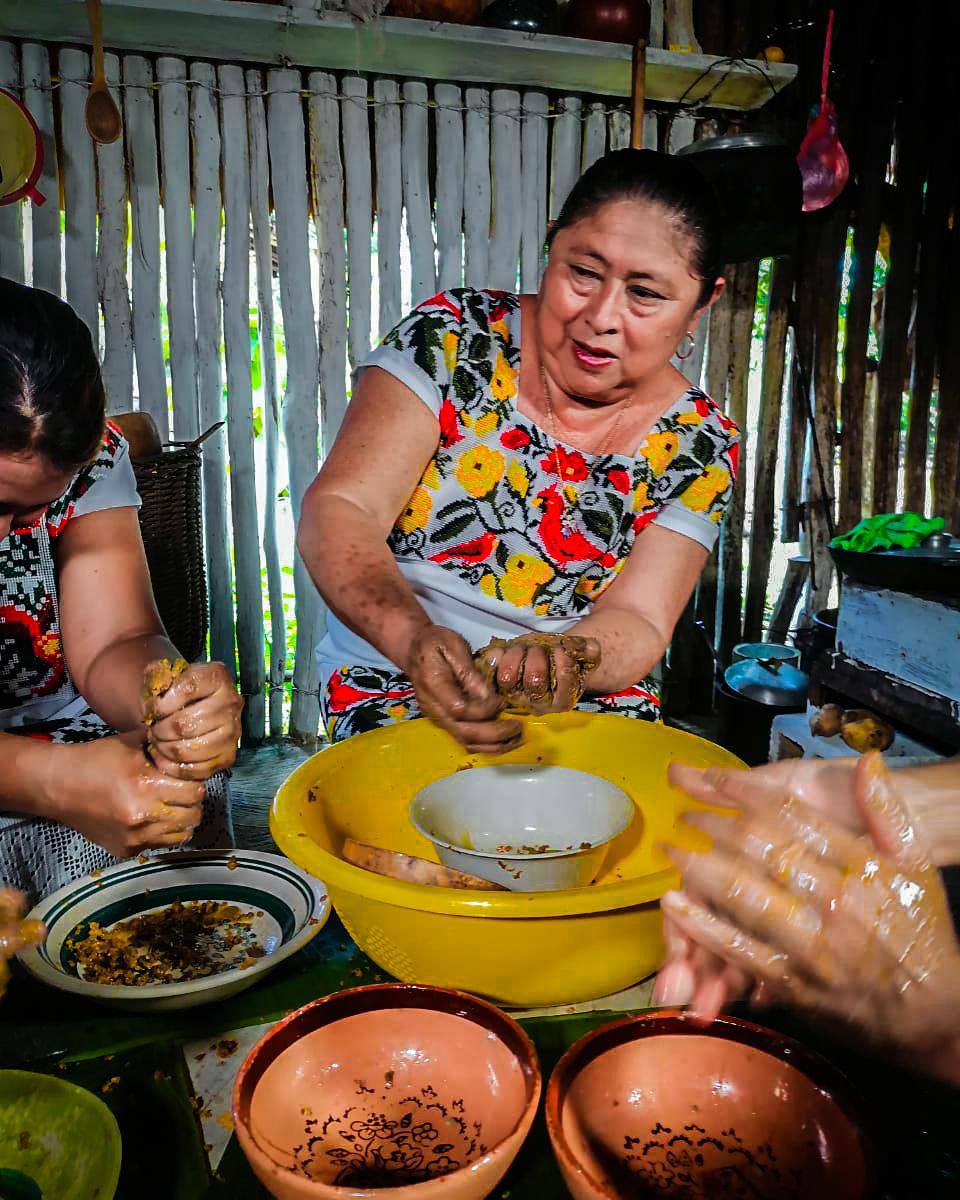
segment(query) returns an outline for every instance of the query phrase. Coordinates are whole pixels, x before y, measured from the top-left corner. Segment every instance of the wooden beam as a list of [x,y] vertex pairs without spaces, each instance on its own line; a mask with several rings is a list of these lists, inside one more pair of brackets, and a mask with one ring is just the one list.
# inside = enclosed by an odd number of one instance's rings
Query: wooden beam
[[793,264],[789,258],[774,260],[769,284],[760,408],[755,457],[755,473],[749,566],[743,636],[746,641],[761,641],[774,534],[775,488],[780,433],[789,301],[793,284]]
[[[393,76],[532,86],[566,92],[627,97],[631,94],[632,46],[612,43],[389,17],[362,24],[343,13],[320,14],[311,8],[219,0],[104,0],[104,39],[110,48],[244,62],[387,74]],[[796,78],[794,64],[731,63],[711,55],[674,53],[651,46],[647,53],[647,101],[694,103],[708,96],[711,107],[741,109],[759,108]],[[22,0],[0,0],[0,27],[7,36],[90,45],[84,0],[46,0],[26,5]]]
[[742,639],[742,596],[743,540],[746,488],[746,467],[748,456],[747,404],[751,345],[758,275],[758,260],[738,264],[732,286],[733,291],[728,400],[726,409],[741,431],[740,465],[726,517],[721,530],[720,557],[720,585],[718,647],[722,662],[726,662],[734,645]]

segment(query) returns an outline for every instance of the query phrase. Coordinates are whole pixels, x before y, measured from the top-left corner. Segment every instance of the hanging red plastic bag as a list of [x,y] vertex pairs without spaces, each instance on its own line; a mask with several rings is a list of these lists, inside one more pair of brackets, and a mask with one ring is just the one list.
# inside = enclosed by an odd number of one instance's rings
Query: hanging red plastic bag
[[833,9],[829,14],[825,46],[819,108],[809,126],[796,158],[803,182],[803,212],[819,210],[829,205],[841,194],[849,179],[849,160],[839,138],[836,110],[827,94],[834,15]]

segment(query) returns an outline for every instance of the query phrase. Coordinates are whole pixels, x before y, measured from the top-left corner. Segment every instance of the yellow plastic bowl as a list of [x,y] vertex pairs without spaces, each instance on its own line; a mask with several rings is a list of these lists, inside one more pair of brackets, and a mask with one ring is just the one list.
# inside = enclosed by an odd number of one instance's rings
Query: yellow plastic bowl
[[[676,873],[656,845],[668,840],[694,847],[692,830],[674,823],[691,802],[667,782],[667,767],[673,760],[699,766],[743,766],[739,760],[718,746],[678,730],[618,716],[572,713],[526,721],[524,745],[501,759],[470,756],[448,735],[428,720],[416,720],[355,737],[313,756],[292,774],[278,792],[271,814],[271,830],[278,845],[293,861],[325,882],[340,918],[355,941],[382,968],[400,980],[466,990],[507,1006],[567,1005],[608,995],[643,979],[657,968],[663,952],[658,898],[677,883]],[[414,884],[374,874],[344,861],[339,855],[345,837],[436,861],[435,848],[409,823],[408,806],[414,795],[429,783],[461,769],[494,761],[555,764],[591,772],[624,789],[640,812],[629,829],[614,842],[598,881],[590,887],[545,893],[473,892]]]

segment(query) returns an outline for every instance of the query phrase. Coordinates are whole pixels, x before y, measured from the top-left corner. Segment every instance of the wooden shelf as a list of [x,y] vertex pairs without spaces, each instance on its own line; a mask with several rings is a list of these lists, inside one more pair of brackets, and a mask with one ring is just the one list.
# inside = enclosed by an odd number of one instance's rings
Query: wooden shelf
[[[343,14],[320,14],[304,8],[223,0],[104,0],[104,36],[108,48],[197,58],[365,72],[395,76],[539,87],[563,92],[625,97],[630,95],[631,49],[626,45],[387,17],[364,25]],[[744,110],[758,108],[795,79],[797,69],[793,64],[730,63],[709,55],[680,54],[654,48],[648,51],[647,92],[650,102],[695,102],[708,96],[711,108]],[[59,43],[90,44],[84,0],[0,0],[0,32],[4,36]]]

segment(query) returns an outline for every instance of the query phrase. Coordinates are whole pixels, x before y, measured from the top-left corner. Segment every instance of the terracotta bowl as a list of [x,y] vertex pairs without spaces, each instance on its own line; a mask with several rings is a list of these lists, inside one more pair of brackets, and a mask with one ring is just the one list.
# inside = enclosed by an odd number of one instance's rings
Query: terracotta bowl
[[873,1155],[861,1121],[859,1105],[842,1076],[812,1052],[780,1034],[725,1016],[706,1028],[695,1027],[678,1012],[658,1012],[614,1022],[581,1039],[561,1058],[547,1089],[546,1118],[556,1158],[574,1200],[655,1197],[660,1200],[866,1200],[872,1193]]
[[257,1177],[277,1200],[362,1200],[383,1195],[421,1199],[478,1200],[493,1191],[528,1134],[540,1098],[541,1080],[534,1047],[518,1025],[495,1007],[460,992],[409,985],[381,985],[345,991],[309,1004],[273,1027],[250,1052],[238,1075],[233,1096],[233,1116],[240,1144]]

